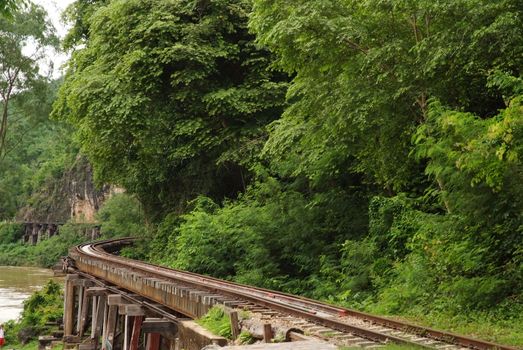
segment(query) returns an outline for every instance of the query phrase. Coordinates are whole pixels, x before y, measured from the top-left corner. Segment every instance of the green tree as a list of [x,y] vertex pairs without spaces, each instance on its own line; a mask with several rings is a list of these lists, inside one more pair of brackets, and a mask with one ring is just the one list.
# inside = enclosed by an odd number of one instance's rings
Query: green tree
[[427,185],[420,175],[420,165],[409,155],[412,149],[411,138],[417,127],[427,120],[429,98],[437,98],[446,106],[472,112],[483,118],[494,116],[504,105],[500,92],[487,86],[489,75],[494,68],[520,75],[523,64],[523,4],[516,0],[491,1],[481,0],[395,1],[317,0],[313,1],[255,0],[251,26],[258,35],[258,41],[278,54],[280,66],[287,71],[296,74],[288,95],[291,106],[286,110],[282,119],[275,123],[266,150],[272,158],[281,160],[288,165],[279,165],[279,169],[295,174],[302,174],[319,181],[326,181],[340,173],[355,172],[363,174],[366,182],[377,183],[389,193],[406,190],[419,192]]
[[184,208],[186,200],[202,193],[217,199],[234,195],[245,188],[247,172],[264,140],[263,126],[278,117],[282,107],[287,84],[285,76],[270,71],[271,55],[253,42],[253,36],[247,31],[247,15],[251,8],[248,1],[111,1],[104,5],[95,2],[96,11],[87,11],[82,23],[90,29],[88,38],[80,34],[71,41],[85,39],[86,47],[74,53],[53,114],[75,125],[82,149],[93,163],[98,180],[117,184],[138,195],[149,212]]
[[[0,135],[0,161],[6,153],[6,145],[10,104],[13,97],[17,94],[31,87],[40,78],[38,61],[44,57],[43,49],[47,46],[56,46],[58,42],[52,27],[47,20],[45,10],[38,6],[32,4],[12,13],[12,18],[0,17],[0,26],[3,30],[0,34],[0,96],[1,100]],[[30,43],[34,46],[34,51],[30,56],[24,51],[24,47]]]
[[[10,125],[9,134],[6,141],[6,150],[0,166],[0,219],[12,219],[22,207],[29,205],[35,205],[34,195],[52,182],[60,178],[64,169],[70,166],[76,156],[77,148],[73,145],[70,135],[70,129],[65,124],[48,120],[48,115],[55,97],[59,82],[48,83],[41,81],[30,89],[17,94],[11,101],[10,112]],[[51,197],[47,192],[47,200]]]
[[5,17],[11,17],[13,12],[14,12],[22,5],[23,5],[24,1],[18,0],[1,0],[0,3],[0,15],[4,16]]
[[134,198],[124,193],[117,194],[108,199],[99,210],[96,217],[101,226],[101,234],[105,237],[109,238],[111,237],[142,236],[145,230],[145,218],[139,202]]

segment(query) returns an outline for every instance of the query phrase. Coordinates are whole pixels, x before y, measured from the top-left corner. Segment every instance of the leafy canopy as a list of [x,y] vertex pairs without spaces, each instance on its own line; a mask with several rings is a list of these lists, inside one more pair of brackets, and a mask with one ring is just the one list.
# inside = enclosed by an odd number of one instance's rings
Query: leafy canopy
[[244,188],[245,170],[253,161],[264,137],[263,126],[278,117],[286,89],[285,76],[270,71],[271,54],[253,43],[253,36],[247,31],[247,15],[250,10],[249,1],[134,1],[112,1],[105,5],[96,4],[98,10],[85,18],[89,31],[86,47],[74,52],[53,113],[55,117],[69,121],[77,127],[77,136],[85,153],[93,163],[99,181],[115,183],[138,195],[148,209],[182,208],[186,200],[202,192],[218,199],[233,195]]

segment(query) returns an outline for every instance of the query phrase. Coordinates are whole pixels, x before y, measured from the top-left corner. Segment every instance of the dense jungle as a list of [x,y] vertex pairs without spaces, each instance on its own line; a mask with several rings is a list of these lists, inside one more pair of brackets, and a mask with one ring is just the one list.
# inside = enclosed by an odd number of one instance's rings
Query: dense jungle
[[[0,263],[50,266],[74,244],[83,240],[72,218],[61,235],[35,246],[21,245],[19,221],[43,212],[52,216],[56,204],[68,196],[61,189],[78,169],[91,169],[97,191],[109,185],[122,190],[104,200],[94,219],[105,237],[134,235],[145,238],[128,256],[220,278],[301,295],[375,313],[405,318],[419,323],[519,346],[523,344],[523,2],[519,0],[148,0],[75,0],[62,15],[70,30],[64,38],[58,38],[43,8],[28,1],[4,1],[0,14],[0,228]],[[41,72],[45,46],[70,54],[63,75],[57,78]],[[30,43],[38,49],[35,55],[27,56],[24,48]]]

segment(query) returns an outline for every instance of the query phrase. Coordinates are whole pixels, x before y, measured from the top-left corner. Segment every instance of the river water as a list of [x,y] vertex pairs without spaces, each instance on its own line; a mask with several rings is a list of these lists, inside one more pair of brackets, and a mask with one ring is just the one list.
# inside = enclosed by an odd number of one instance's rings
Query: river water
[[20,314],[23,308],[23,301],[29,297],[33,292],[42,288],[53,275],[52,270],[30,267],[22,267],[0,266],[0,324],[11,319],[16,319]]

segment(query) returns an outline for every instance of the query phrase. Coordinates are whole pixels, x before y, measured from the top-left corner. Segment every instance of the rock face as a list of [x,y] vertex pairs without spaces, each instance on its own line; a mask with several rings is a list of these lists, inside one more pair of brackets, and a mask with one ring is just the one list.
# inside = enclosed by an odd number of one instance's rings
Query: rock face
[[124,192],[123,190],[106,185],[96,189],[93,179],[93,172],[91,166],[85,157],[79,155],[72,166],[54,179],[49,179],[40,190],[32,195],[31,201],[31,205],[25,207],[17,214],[17,219],[21,221],[32,222],[64,222],[71,220],[80,223],[95,223],[95,215],[102,203],[114,193]]

